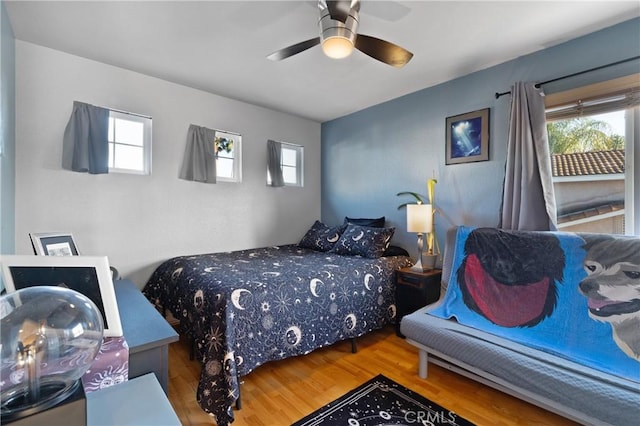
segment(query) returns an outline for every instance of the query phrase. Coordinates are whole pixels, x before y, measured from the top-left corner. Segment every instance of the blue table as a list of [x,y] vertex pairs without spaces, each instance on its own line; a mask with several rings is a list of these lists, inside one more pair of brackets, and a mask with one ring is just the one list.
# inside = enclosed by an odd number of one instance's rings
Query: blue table
[[87,394],[87,426],[99,425],[112,426],[142,426],[146,425],[153,426],[178,426],[182,425],[154,374],[150,373],[122,383]]
[[139,289],[129,280],[123,279],[114,281],[115,290],[124,336],[129,347],[129,378],[132,379],[153,372],[165,393],[168,394],[168,345],[178,340],[179,336],[169,324],[148,300],[144,297]]

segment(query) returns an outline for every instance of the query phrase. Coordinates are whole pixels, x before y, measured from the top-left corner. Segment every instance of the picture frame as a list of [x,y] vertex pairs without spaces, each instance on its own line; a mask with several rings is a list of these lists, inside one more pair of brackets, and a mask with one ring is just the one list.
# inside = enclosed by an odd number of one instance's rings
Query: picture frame
[[2,271],[2,276],[7,292],[11,293],[24,288],[38,286],[63,286],[76,291],[86,296],[94,302],[102,314],[105,337],[121,337],[123,333],[114,287],[112,280],[107,256],[44,256],[22,255],[1,255],[0,260]]
[[485,161],[489,160],[489,129],[490,109],[487,108],[446,118],[446,165]]
[[29,233],[35,255],[58,256],[77,256],[80,254],[76,245],[72,234],[59,232],[60,233]]

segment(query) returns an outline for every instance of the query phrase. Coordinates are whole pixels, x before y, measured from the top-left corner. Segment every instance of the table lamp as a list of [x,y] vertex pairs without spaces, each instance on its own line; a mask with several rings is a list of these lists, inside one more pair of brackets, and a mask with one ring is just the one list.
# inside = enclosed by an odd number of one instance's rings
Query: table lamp
[[420,272],[424,272],[425,270],[423,266],[424,244],[423,234],[431,233],[433,229],[433,216],[432,205],[428,204],[407,204],[407,232],[417,233],[418,258],[415,264],[411,268],[412,271]]
[[0,297],[0,319],[1,347],[0,384],[1,424],[86,424],[86,402],[81,377],[91,365],[101,346],[103,334],[103,321],[99,310],[89,298],[69,288],[46,286],[31,286]]

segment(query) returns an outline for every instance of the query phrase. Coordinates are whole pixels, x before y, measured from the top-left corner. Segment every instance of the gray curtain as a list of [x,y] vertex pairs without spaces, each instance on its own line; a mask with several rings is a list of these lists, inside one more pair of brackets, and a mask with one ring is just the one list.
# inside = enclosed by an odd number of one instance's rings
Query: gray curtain
[[215,138],[215,130],[191,124],[188,130],[185,152],[179,177],[182,179],[207,183],[216,183],[216,162],[214,142]]
[[64,132],[62,165],[64,169],[80,172],[87,172],[93,174],[103,174],[108,173],[108,163],[109,159],[108,140],[109,109],[98,107],[74,100],[72,113]]
[[556,230],[556,210],[552,176],[551,161],[546,127],[545,108],[542,90],[535,87],[533,83],[518,82],[511,87],[512,101],[508,145],[500,227],[505,229],[520,230]]
[[281,187],[285,186],[281,164],[282,149],[281,148],[282,144],[278,142],[272,140],[268,140],[267,144],[268,158],[268,169],[271,179],[271,186],[276,187]]

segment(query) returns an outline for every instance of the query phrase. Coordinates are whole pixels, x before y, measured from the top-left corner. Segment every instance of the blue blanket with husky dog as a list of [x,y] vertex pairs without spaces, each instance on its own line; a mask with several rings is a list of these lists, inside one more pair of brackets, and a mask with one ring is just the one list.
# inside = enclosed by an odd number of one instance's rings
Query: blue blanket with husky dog
[[459,227],[448,288],[441,304],[430,311],[431,315],[443,318],[455,318],[462,324],[522,343],[597,369],[640,382],[640,239],[636,237],[559,232],[510,231],[491,228],[477,228]]

